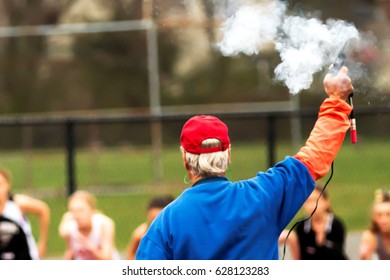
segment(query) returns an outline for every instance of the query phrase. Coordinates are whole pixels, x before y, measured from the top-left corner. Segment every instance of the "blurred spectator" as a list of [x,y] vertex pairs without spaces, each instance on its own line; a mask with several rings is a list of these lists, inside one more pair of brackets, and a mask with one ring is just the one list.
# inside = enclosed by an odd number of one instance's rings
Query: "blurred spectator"
[[[312,260],[343,260],[348,259],[344,250],[346,238],[346,232],[344,224],[341,219],[334,214],[331,210],[329,197],[325,190],[323,192],[321,196],[322,186],[316,185],[315,189],[303,205],[303,210],[309,215],[316,209],[311,218],[299,223],[296,228],[295,232],[291,232],[286,243],[290,248],[292,257],[293,259]],[[279,243],[284,243],[287,233],[284,229],[279,239]]]
[[90,192],[79,190],[72,194],[68,200],[68,212],[65,213],[59,226],[59,234],[66,242],[66,249],[64,259],[75,260],[104,260],[121,259],[115,247],[115,225],[113,220],[96,209],[96,199]]
[[147,231],[151,223],[164,207],[174,200],[174,197],[170,195],[161,195],[163,196],[158,196],[151,199],[148,205],[146,213],[146,221],[140,225],[133,231],[127,253],[127,259],[134,260],[140,242],[142,238]]
[[[46,203],[41,200],[22,194],[11,194],[11,179],[10,175],[7,171],[2,169],[0,172],[0,260],[26,260],[43,258],[46,254],[46,250],[48,238],[48,232],[50,220],[50,210]],[[32,214],[37,216],[39,220],[39,234],[38,247],[35,241],[30,224],[25,214]]]
[[372,214],[370,224],[368,228],[363,232],[361,240],[359,253],[360,259],[365,260],[369,260],[375,257],[381,260],[390,260],[390,192],[378,189],[375,193],[375,199],[374,203],[372,207]]

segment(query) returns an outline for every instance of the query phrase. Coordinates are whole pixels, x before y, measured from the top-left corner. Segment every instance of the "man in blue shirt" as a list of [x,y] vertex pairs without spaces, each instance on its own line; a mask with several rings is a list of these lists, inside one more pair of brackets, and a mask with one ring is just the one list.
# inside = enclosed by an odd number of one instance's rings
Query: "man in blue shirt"
[[158,215],[141,241],[135,259],[187,260],[224,259],[238,260],[243,259],[278,259],[278,239],[280,234],[296,214],[315,187],[315,181],[326,175],[343,142],[346,133],[350,126],[348,118],[352,108],[345,101],[353,89],[351,81],[347,75],[348,69],[343,66],[336,76],[327,75],[324,80],[325,90],[328,96],[321,106],[317,121],[306,143],[295,156],[286,158],[265,172],[260,172],[253,178],[232,183],[224,176],[230,161],[230,142],[227,126],[215,116],[194,116],[184,124],[180,139],[184,165],[192,182],[192,187],[186,190]]

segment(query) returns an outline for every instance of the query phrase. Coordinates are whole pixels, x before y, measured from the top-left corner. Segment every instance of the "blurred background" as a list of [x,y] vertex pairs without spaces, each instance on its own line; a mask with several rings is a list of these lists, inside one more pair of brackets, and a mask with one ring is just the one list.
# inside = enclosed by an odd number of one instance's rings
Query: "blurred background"
[[[268,1],[194,0],[1,0],[0,6],[0,165],[13,173],[13,192],[30,194],[47,202],[52,212],[48,250],[48,258],[61,258],[65,247],[58,235],[59,220],[67,208],[66,197],[76,189],[85,189],[97,195],[99,209],[114,219],[116,226],[116,245],[121,252],[126,249],[133,229],[144,220],[148,200],[156,194],[169,193],[177,196],[188,186],[183,181],[185,173],[179,150],[179,136],[182,125],[193,114],[215,114],[228,124],[232,141],[232,166],[227,176],[233,180],[248,178],[266,169],[287,155],[293,155],[304,142],[315,122],[318,108],[325,96],[322,85],[325,72],[317,73],[310,88],[292,96],[283,84],[274,81],[273,69],[280,63],[280,55],[271,48],[257,55],[224,57],[214,45],[221,39],[220,24],[242,4]],[[290,14],[314,16],[322,20],[332,18],[345,20],[372,37],[375,43],[360,50],[359,57],[366,70],[364,77],[355,81],[354,103],[358,130],[358,144],[351,144],[348,136],[342,149],[335,161],[334,175],[328,189],[334,210],[345,222],[348,232],[348,255],[356,260],[360,233],[368,225],[375,188],[390,189],[389,161],[390,111],[390,0],[287,1]],[[37,222],[31,217],[34,228]]]

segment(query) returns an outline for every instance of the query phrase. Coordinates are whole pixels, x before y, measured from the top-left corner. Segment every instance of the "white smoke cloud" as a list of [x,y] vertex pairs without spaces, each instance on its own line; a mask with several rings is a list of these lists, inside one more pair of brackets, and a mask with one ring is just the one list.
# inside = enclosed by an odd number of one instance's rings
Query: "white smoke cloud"
[[222,26],[223,38],[217,45],[224,56],[233,56],[242,53],[246,55],[258,55],[266,45],[272,43],[280,55],[281,62],[274,70],[276,80],[284,83],[288,87],[290,94],[296,94],[305,89],[309,88],[313,80],[313,75],[327,67],[333,62],[339,52],[350,39],[359,39],[359,33],[353,24],[333,19],[323,22],[318,19],[286,15],[287,8],[284,3],[277,1],[269,3],[240,7],[236,13],[225,21]]
[[222,31],[224,35],[223,40],[219,43],[219,47],[224,56],[233,56],[242,53],[249,55],[258,54],[264,46],[273,42],[276,38],[278,34],[278,27],[281,23],[282,17],[285,13],[286,7],[284,4],[273,2],[274,3],[260,4],[241,7],[235,14],[226,20],[222,27]]

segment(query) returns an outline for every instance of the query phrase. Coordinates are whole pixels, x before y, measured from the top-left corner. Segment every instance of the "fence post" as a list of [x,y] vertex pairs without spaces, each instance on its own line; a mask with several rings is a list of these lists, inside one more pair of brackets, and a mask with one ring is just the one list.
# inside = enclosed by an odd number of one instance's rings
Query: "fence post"
[[74,154],[75,150],[74,131],[74,121],[68,119],[65,123],[65,136],[66,154],[67,184],[67,195],[69,196],[76,190],[75,169],[75,159]]
[[275,120],[275,116],[269,115],[267,118],[267,136],[268,156],[268,166],[270,167],[274,166],[276,162],[275,163],[276,138]]
[[[144,19],[147,19],[151,20],[151,24],[147,31],[147,48],[149,88],[150,110],[153,116],[161,115],[160,87],[158,55],[158,33],[156,24],[153,22],[151,13],[152,9],[152,1],[144,1]],[[161,183],[163,178],[162,148],[162,125],[160,119],[152,119],[151,126],[151,135],[153,162],[153,167],[154,183]]]

